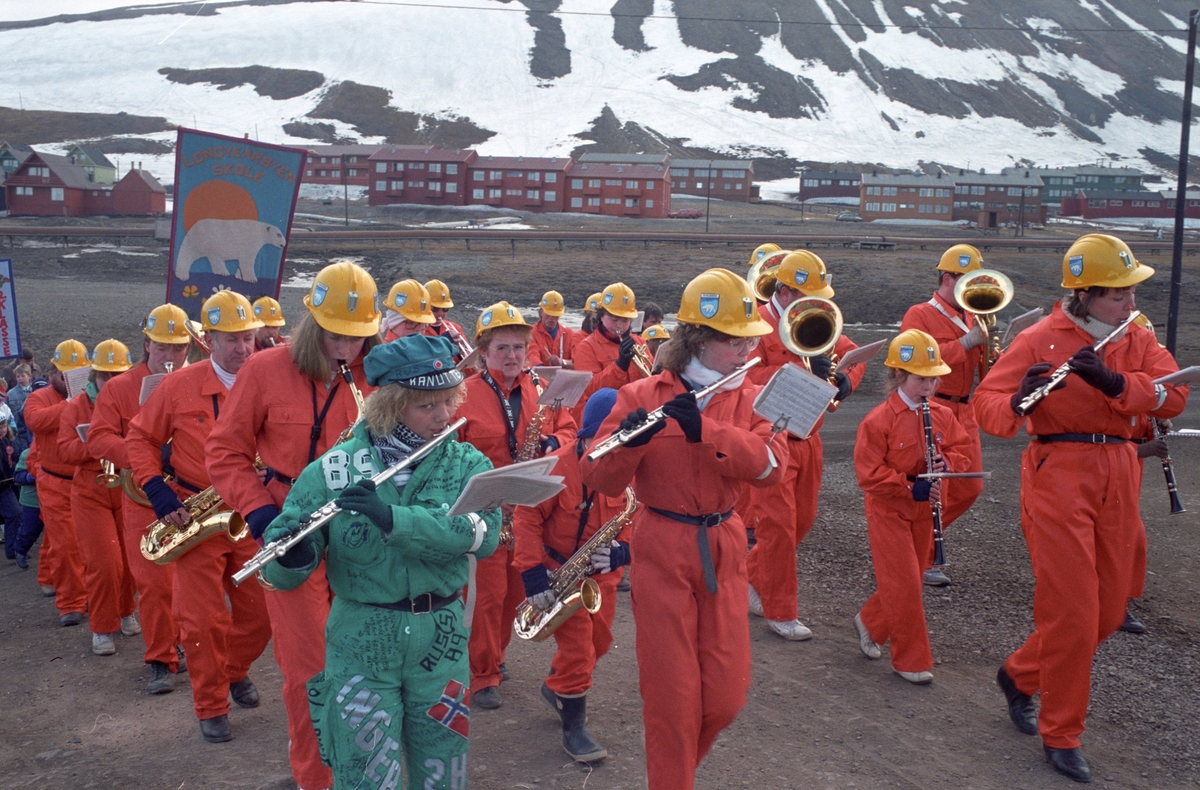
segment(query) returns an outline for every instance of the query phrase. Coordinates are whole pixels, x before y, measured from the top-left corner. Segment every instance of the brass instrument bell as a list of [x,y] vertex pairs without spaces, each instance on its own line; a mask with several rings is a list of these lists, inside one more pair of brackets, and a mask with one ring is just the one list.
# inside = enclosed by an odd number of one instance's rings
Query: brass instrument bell
[[[798,356],[806,358],[826,355],[832,362],[827,379],[831,384],[835,383],[839,356],[833,351],[843,330],[844,321],[840,310],[834,302],[823,297],[803,296],[791,303],[781,317],[778,329],[779,337],[786,348]],[[831,412],[837,410],[839,402],[833,399],[827,408]]]
[[954,296],[958,304],[965,310],[973,314],[985,332],[985,353],[982,363],[981,376],[985,375],[1000,354],[999,337],[995,334],[996,314],[1005,308],[1012,300],[1015,290],[1011,280],[998,270],[980,269],[961,276],[955,285]]
[[775,291],[777,283],[776,274],[783,260],[792,251],[788,250],[780,250],[767,255],[760,260],[752,264],[747,274],[746,279],[756,299],[761,302],[766,302],[771,299]]

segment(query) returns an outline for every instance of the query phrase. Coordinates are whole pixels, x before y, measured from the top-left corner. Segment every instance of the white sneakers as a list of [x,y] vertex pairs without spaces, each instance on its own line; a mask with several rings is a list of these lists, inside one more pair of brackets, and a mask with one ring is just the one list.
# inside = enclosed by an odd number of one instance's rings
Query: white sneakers
[[93,633],[92,646],[92,652],[97,655],[111,655],[116,653],[116,646],[112,635],[105,633]]
[[893,671],[905,680],[916,685],[924,685],[932,683],[933,679],[932,671],[909,672],[898,670],[893,667]]
[[857,613],[853,619],[854,626],[858,636],[860,644],[860,648],[864,656],[872,661],[881,658],[881,649],[879,645],[872,640],[868,631],[861,617],[861,613]]
[[797,619],[789,621],[780,621],[768,620],[768,625],[772,631],[785,639],[792,641],[804,641],[812,638],[812,631],[800,621]]
[[134,636],[142,633],[142,628],[136,612],[128,616],[120,618],[120,631],[125,636]]
[[761,597],[758,592],[754,589],[753,585],[749,585],[749,613],[756,616],[763,617],[764,613]]

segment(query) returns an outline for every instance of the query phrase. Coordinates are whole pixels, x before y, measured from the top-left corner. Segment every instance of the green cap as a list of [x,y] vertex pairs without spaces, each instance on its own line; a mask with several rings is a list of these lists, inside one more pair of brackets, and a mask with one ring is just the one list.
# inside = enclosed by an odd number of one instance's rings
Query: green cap
[[452,388],[463,381],[463,375],[455,366],[453,357],[458,348],[446,337],[414,334],[377,346],[370,351],[364,360],[364,370],[368,384],[379,388],[392,382],[411,389],[432,391]]

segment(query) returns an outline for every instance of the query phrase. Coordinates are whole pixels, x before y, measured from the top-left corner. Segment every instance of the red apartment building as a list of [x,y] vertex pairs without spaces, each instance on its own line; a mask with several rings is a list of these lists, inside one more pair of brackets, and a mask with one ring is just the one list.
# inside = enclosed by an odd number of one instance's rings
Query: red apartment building
[[[381,149],[379,145],[336,145],[314,146],[309,148],[306,165],[301,179],[303,183],[340,185],[344,183],[350,185],[369,187],[372,173],[372,169],[368,163],[369,157]],[[424,150],[423,146],[395,146],[413,150]]]
[[860,197],[860,215],[865,220],[929,220],[950,221],[952,217],[954,182],[943,173],[932,175],[919,173],[897,174],[884,174],[873,172],[861,174]]
[[371,174],[368,197],[368,205],[411,204],[461,206],[467,203],[467,169],[478,157],[477,152],[470,149],[462,150],[384,146],[368,158]]
[[468,168],[467,203],[525,211],[548,212],[563,212],[565,201],[566,178],[573,165],[572,158],[500,157],[487,156],[475,159]]
[[[1118,191],[1078,190],[1074,198],[1063,197],[1061,201],[1060,214],[1064,216],[1078,216],[1087,220],[1121,218],[1147,218],[1170,219],[1175,216],[1176,200],[1159,192],[1145,191]],[[1200,218],[1200,191],[1193,190],[1186,193],[1185,218]]]
[[672,159],[669,164],[673,194],[701,197],[710,197],[723,200],[747,202],[758,197],[757,189],[753,184],[754,173],[752,160],[722,160]]
[[860,195],[861,174],[836,171],[802,170],[800,180],[800,190],[798,196],[799,202],[833,198],[849,198],[858,199]]
[[957,175],[953,176],[954,187],[953,220],[976,222],[979,227],[997,227],[1004,224],[1022,222],[1044,224],[1047,216],[1047,208],[1042,202],[1042,192],[1044,185],[1041,177],[1028,170],[1007,172],[998,174],[976,173],[959,170]]
[[658,218],[666,217],[670,211],[671,177],[666,165],[630,165],[587,162],[579,161],[571,169],[567,178],[568,185],[564,211],[615,216]]

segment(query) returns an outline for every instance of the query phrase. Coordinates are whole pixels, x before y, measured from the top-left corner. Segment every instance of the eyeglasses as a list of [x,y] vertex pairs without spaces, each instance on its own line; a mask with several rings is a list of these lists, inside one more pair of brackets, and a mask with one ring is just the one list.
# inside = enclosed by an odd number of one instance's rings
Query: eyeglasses
[[526,353],[527,347],[525,344],[517,344],[515,345],[502,345],[492,346],[489,350],[498,354],[503,357],[512,354],[522,356]]
[[733,338],[729,338],[723,341],[730,347],[737,352],[752,351],[756,349],[760,342],[760,337],[754,336],[755,337]]

